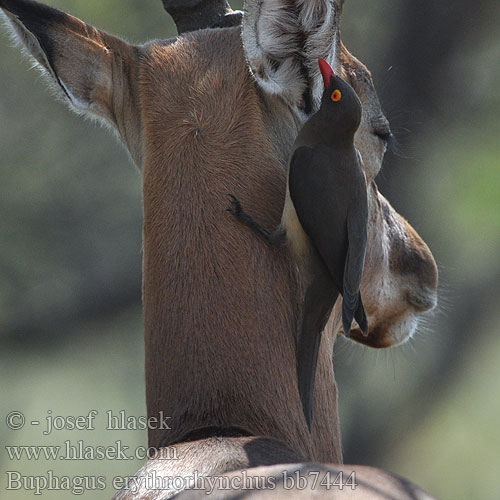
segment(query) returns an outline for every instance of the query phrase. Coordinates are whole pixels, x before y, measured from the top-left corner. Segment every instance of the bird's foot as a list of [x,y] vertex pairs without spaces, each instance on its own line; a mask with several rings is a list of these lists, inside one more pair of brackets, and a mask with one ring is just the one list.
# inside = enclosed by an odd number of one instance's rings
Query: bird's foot
[[242,214],[244,214],[241,203],[234,195],[231,194],[229,195],[231,206],[225,210],[229,212],[239,220],[241,221]]
[[226,209],[228,211],[242,223],[248,227],[255,231],[265,238],[268,242],[272,243],[271,238],[272,233],[271,233],[264,228],[251,216],[244,211],[242,207],[241,203],[234,195],[230,194],[229,196],[231,205],[230,207]]

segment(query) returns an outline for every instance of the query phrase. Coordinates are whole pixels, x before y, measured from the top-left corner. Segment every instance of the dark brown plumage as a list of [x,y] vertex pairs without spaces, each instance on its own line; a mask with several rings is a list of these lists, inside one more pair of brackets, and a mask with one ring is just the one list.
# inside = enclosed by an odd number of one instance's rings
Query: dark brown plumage
[[325,81],[327,76],[329,81],[322,98],[320,109],[304,125],[295,142],[289,173],[289,193],[300,223],[328,270],[331,278],[343,298],[343,325],[345,335],[349,335],[352,321],[354,316],[363,331],[367,331],[367,321],[359,292],[366,250],[368,209],[367,204],[366,182],[360,156],[354,145],[354,135],[360,123],[362,110],[360,101],[352,87],[331,71],[330,75],[325,75],[324,65],[322,69]]
[[312,424],[316,368],[321,335],[339,293],[343,296],[342,315],[344,334],[348,337],[354,317],[365,335],[369,330],[360,290],[366,249],[368,214],[366,182],[360,156],[354,145],[354,135],[360,124],[362,109],[360,101],[352,87],[334,73],[329,64],[320,59],[319,63],[325,85],[320,108],[305,124],[299,133],[294,144],[289,170],[287,198],[280,227],[274,232],[267,231],[242,209],[237,199],[233,197],[233,214],[272,242],[282,239],[284,233],[298,264],[305,284],[304,310],[301,329],[297,343],[297,364],[299,388],[304,412],[309,428]]

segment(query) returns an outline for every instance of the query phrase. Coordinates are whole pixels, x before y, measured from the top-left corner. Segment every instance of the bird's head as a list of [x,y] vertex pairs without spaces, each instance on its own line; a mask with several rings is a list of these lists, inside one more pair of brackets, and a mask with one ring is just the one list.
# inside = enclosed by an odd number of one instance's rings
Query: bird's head
[[319,58],[318,62],[323,79],[324,85],[324,90],[319,111],[332,129],[337,133],[341,130],[354,134],[360,125],[362,109],[361,102],[353,88],[343,79],[336,75],[329,63],[323,59]]

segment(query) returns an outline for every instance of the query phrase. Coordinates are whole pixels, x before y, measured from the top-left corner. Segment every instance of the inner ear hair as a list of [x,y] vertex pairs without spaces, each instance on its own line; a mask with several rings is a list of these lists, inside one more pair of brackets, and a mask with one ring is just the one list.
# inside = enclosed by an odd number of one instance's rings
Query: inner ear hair
[[319,56],[334,66],[339,18],[339,12],[336,2],[329,0],[304,0],[293,2],[286,0],[277,0],[251,1],[246,2],[246,10],[243,20],[242,37],[245,54],[255,79],[265,93],[279,96],[301,115],[315,111],[319,105],[324,88],[317,62]]

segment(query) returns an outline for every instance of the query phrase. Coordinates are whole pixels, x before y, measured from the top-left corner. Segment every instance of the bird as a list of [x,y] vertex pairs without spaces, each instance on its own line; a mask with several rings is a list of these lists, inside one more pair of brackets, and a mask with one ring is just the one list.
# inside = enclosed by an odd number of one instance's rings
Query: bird
[[368,336],[368,322],[360,291],[366,251],[368,215],[367,186],[361,157],[354,144],[354,136],[361,122],[362,105],[354,89],[332,70],[328,62],[321,58],[317,60],[323,78],[324,88],[319,109],[302,126],[292,147],[285,201],[281,221],[276,230],[268,231],[244,210],[239,199],[231,194],[229,211],[241,222],[264,237],[271,245],[286,242],[299,269],[304,290],[304,305],[296,348],[298,384],[303,411],[310,432],[312,428],[316,371],[321,336],[339,294],[342,295],[342,322],[344,335],[348,338],[354,318],[365,336]]

